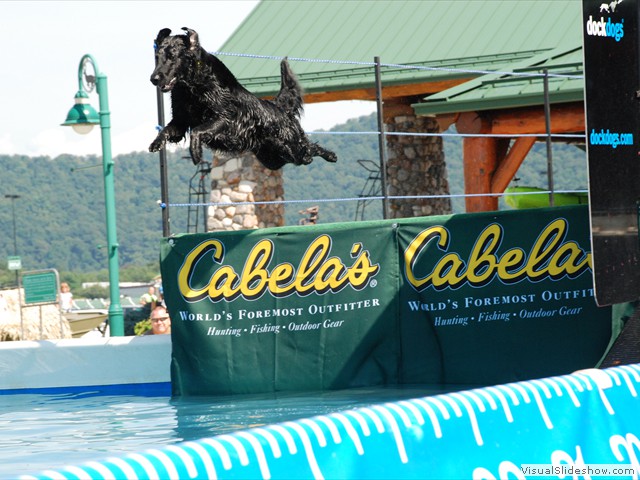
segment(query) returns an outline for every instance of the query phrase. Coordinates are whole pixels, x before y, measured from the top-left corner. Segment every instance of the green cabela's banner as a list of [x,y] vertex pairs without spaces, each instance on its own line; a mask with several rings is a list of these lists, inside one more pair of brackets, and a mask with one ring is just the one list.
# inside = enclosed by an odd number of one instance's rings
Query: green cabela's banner
[[165,297],[172,319],[172,379],[174,395],[195,395],[331,389],[388,384],[492,384],[559,374],[597,365],[611,339],[611,307],[597,308],[593,296],[587,210],[584,206],[525,211],[458,215],[398,220],[185,235],[162,240],[161,263]]

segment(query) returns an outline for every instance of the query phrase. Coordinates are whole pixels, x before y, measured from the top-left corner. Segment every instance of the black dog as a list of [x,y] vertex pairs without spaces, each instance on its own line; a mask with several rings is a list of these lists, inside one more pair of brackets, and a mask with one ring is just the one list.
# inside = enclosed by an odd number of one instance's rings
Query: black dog
[[337,158],[335,154],[310,141],[300,126],[299,118],[303,108],[301,89],[286,60],[281,61],[281,89],[273,101],[259,99],[243,87],[223,63],[216,57],[208,53],[200,46],[197,32],[183,27],[187,34],[170,36],[170,29],[162,29],[156,39],[156,66],[150,81],[164,92],[171,91],[172,109],[173,118],[150,145],[149,150],[155,152],[161,149],[167,141],[175,143],[183,139],[186,133],[190,132],[190,154],[195,165],[201,162],[203,144],[214,150],[237,153],[251,151],[268,169],[277,170],[289,162],[298,165],[311,163],[314,156],[319,156],[330,162],[335,162]]

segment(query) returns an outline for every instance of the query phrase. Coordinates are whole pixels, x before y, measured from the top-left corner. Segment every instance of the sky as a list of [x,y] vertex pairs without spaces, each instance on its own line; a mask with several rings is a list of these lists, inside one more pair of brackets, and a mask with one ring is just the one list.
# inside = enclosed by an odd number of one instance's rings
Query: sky
[[[156,134],[157,118],[156,90],[149,80],[154,65],[153,42],[159,30],[167,27],[178,33],[183,26],[197,30],[202,46],[211,52],[219,49],[257,4],[255,0],[185,1],[112,1],[2,0],[0,6],[0,154],[56,157],[61,154],[101,154],[101,139],[98,127],[86,135],[79,135],[70,128],[60,126],[73,104],[78,87],[78,66],[83,55],[89,53],[94,57],[101,72],[107,76],[111,129],[113,155],[146,150]],[[348,119],[371,113],[375,107],[369,102],[336,102],[306,105],[302,126],[307,131],[329,128]],[[166,122],[170,120],[170,98],[165,94]],[[95,90],[90,96],[90,103],[98,110],[99,101]]]

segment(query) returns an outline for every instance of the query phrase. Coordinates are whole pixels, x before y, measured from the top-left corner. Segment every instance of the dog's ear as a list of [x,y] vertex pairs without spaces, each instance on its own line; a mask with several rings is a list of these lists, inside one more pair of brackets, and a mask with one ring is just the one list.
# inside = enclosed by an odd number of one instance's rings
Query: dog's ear
[[183,30],[187,33],[189,40],[189,47],[191,51],[194,51],[198,49],[200,45],[199,44],[199,38],[197,33],[193,30],[186,27],[182,27],[182,31]]
[[171,31],[169,28],[165,28],[161,30],[160,30],[156,38],[155,43],[156,48],[164,39],[170,35]]

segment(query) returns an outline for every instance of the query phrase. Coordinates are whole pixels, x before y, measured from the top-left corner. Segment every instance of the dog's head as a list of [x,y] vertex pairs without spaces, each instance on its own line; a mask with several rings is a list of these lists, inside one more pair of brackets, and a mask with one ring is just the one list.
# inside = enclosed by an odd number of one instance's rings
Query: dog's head
[[189,65],[199,53],[200,48],[198,34],[193,30],[183,27],[187,35],[180,35],[170,36],[171,30],[167,28],[160,30],[155,41],[155,50],[156,66],[150,78],[151,83],[159,88],[164,92],[169,92],[182,77],[188,69]]

